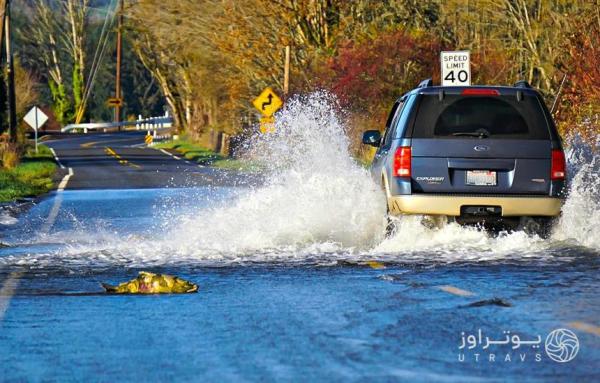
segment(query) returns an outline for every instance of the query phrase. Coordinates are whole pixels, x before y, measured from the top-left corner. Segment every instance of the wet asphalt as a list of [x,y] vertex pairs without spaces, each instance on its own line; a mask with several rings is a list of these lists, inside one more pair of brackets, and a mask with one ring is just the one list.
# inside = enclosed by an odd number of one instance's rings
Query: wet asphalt
[[149,147],[144,143],[145,131],[129,131],[125,132],[80,134],[66,134],[50,136],[44,143],[54,150],[61,166],[56,176],[57,186],[62,178],[72,170],[72,174],[66,185],[65,190],[96,189],[129,189],[179,187],[191,187],[209,184],[218,185],[234,185],[245,182],[237,173],[217,169],[193,162],[174,151],[160,150]]

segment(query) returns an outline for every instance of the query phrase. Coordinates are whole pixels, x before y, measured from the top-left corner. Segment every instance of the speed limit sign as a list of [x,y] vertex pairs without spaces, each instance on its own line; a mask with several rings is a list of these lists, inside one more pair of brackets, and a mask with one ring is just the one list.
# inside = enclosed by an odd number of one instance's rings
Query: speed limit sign
[[470,58],[470,51],[443,51],[441,54],[441,78],[442,86],[469,86],[471,83]]

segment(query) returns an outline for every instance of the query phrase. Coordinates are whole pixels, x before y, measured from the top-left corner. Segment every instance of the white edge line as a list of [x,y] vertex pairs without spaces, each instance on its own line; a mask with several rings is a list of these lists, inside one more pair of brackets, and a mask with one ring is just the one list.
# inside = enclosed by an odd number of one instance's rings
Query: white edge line
[[[166,154],[173,158],[177,160],[181,160],[183,159],[181,157],[174,155],[163,149],[159,149],[162,153]],[[192,163],[186,160],[182,160],[185,162],[188,164],[192,164]]]
[[174,157],[173,154],[172,154],[167,151],[163,149],[159,149],[161,152],[169,156]]
[[50,150],[53,155],[55,160],[60,167],[61,169],[65,169],[65,167],[60,161],[54,149],[52,148],[50,148]]
[[58,184],[57,195],[55,198],[54,203],[46,220],[46,221],[40,230],[42,234],[47,234],[55,223],[62,201],[62,193],[66,187],[70,178],[74,175],[72,168],[68,167],[68,174],[64,176],[59,185]]
[[74,173],[71,167],[69,167],[68,170],[68,174],[64,176],[58,186],[57,192],[63,192],[67,185],[69,180],[74,174]]

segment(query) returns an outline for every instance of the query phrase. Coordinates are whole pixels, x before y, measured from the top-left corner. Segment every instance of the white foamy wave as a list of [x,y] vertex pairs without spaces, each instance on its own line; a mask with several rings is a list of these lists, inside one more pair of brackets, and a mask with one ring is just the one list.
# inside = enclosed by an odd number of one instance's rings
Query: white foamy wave
[[7,226],[16,224],[18,221],[18,219],[6,212],[2,211],[0,211],[0,225],[4,225]]
[[523,252],[533,252],[543,249],[546,242],[537,236],[529,236],[523,232],[501,233],[496,236],[491,236],[486,232],[475,227],[469,227],[461,226],[455,223],[448,224],[438,229],[431,229],[421,224],[422,216],[405,216],[395,220],[397,229],[396,235],[384,240],[374,248],[373,253],[382,253],[400,252],[404,253],[428,251],[437,253],[440,257],[445,258],[453,253],[457,256],[464,258],[469,253],[473,253],[480,258],[484,252],[494,253],[500,255],[511,253],[517,250]]
[[561,217],[553,232],[553,239],[572,242],[573,244],[600,249],[600,138],[599,134],[594,142],[586,141],[576,136],[570,142],[567,150],[568,170],[571,177],[568,197],[563,207]]

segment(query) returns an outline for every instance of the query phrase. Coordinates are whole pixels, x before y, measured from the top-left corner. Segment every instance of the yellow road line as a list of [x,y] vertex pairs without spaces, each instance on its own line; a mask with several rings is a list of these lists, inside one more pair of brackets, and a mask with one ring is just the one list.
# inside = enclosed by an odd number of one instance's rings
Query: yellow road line
[[100,144],[105,144],[118,142],[131,141],[136,141],[139,139],[137,138],[128,138],[124,139],[113,140],[101,141],[97,141],[80,144],[80,147],[85,148],[89,148],[95,145]]
[[379,262],[372,260],[366,262],[368,266],[369,266],[373,269],[385,269],[385,265]]
[[587,323],[579,321],[573,321],[566,324],[571,327],[597,336],[600,336],[600,327]]
[[90,142],[79,145],[81,146],[79,147],[86,148],[92,147],[92,146],[97,144],[101,142],[99,141],[95,141],[97,142]]
[[116,158],[121,165],[125,166],[129,166],[137,169],[141,168],[141,166],[136,164],[130,163],[128,160],[122,159],[123,158],[114,151],[114,150],[109,147],[105,147],[105,149],[106,153]]
[[443,286],[438,286],[439,289],[448,293],[460,296],[471,296],[475,295],[475,293],[465,290],[449,285],[441,285]]

